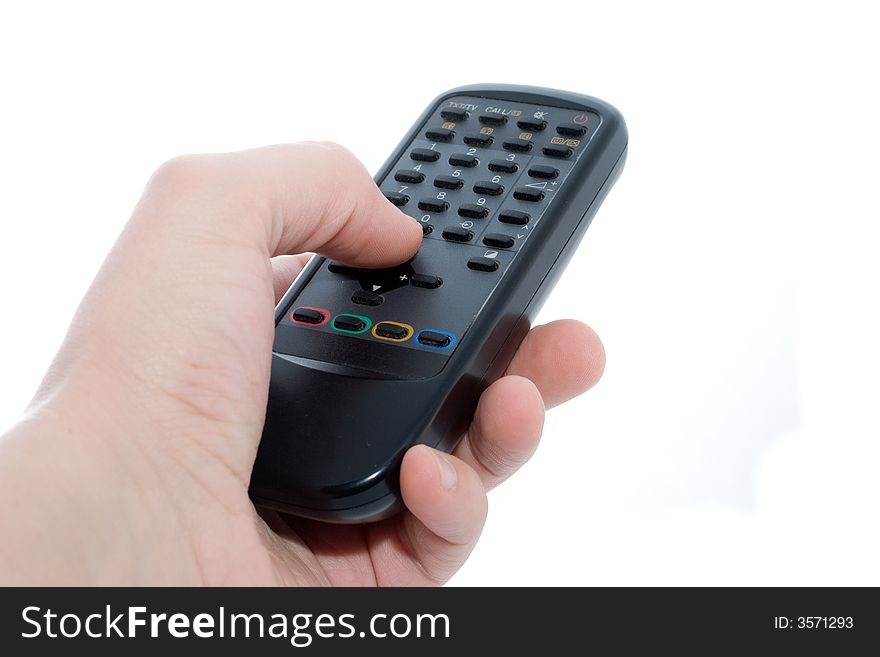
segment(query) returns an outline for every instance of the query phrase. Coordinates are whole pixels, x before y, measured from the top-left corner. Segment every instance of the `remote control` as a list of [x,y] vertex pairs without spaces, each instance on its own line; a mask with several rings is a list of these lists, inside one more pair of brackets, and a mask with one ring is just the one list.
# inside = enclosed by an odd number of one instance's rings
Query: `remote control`
[[450,452],[469,425],[482,390],[503,374],[530,325],[625,163],[628,138],[622,115],[610,105],[591,97],[541,88],[501,85],[477,85],[453,89],[439,96],[416,122],[374,179],[387,199],[422,225],[424,239],[416,256],[400,266],[378,270],[359,269],[315,255],[278,304],[267,415],[249,490],[255,504],[322,521],[349,523],[374,521],[390,516],[402,507],[398,488],[400,463],[407,448],[420,443]]

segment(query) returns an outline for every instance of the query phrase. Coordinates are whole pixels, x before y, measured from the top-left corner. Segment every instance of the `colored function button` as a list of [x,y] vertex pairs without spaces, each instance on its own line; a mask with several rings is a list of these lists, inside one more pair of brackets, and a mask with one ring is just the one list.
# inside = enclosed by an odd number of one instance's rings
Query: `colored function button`
[[466,120],[469,116],[468,112],[464,110],[452,109],[445,109],[441,111],[441,117],[448,121],[454,121],[454,122]]
[[527,172],[530,177],[549,180],[557,178],[559,175],[559,170],[550,166],[538,165],[534,165],[529,168]]
[[514,238],[506,234],[494,233],[490,233],[483,236],[483,244],[487,246],[507,249],[513,247],[515,242]]
[[442,285],[442,279],[439,277],[423,274],[413,274],[410,278],[410,284],[415,287],[430,289],[436,289]]
[[291,316],[291,320],[296,323],[314,326],[320,326],[324,324],[329,320],[330,314],[326,309],[320,308],[303,306],[294,310]]
[[504,173],[514,173],[518,170],[518,166],[516,163],[505,160],[491,160],[488,165],[489,171]]
[[444,128],[434,128],[426,131],[425,136],[428,140],[436,142],[451,142],[454,138],[455,134],[452,130]]
[[445,201],[433,198],[426,198],[418,201],[418,209],[428,212],[440,213],[445,212],[450,205]]
[[394,192],[383,192],[386,199],[394,205],[399,207],[405,205],[409,202],[410,198],[406,194]]
[[350,314],[343,314],[335,316],[332,322],[332,326],[335,330],[357,334],[365,332],[373,324],[369,318],[362,316]]
[[535,202],[541,201],[544,197],[544,193],[542,190],[526,186],[522,187],[517,187],[514,191],[513,195],[515,199],[524,201]]
[[426,175],[420,171],[417,171],[409,169],[400,169],[394,175],[394,180],[398,182],[412,184],[418,184],[424,181]]
[[433,184],[435,187],[445,189],[460,189],[464,184],[460,177],[441,175],[435,178]]
[[371,291],[362,290],[358,290],[353,293],[351,298],[352,302],[360,305],[377,306],[383,303],[384,297],[381,295]]
[[410,154],[410,158],[417,161],[430,162],[436,162],[440,157],[440,152],[434,150],[421,148],[414,148]]
[[552,157],[567,158],[571,156],[573,152],[572,149],[562,145],[555,145],[551,144],[542,148],[543,154]]
[[481,124],[493,126],[499,126],[507,124],[507,117],[503,115],[490,113],[485,113],[480,115],[478,119]]
[[500,184],[489,181],[479,181],[473,185],[473,191],[478,194],[483,195],[497,196],[504,192],[504,187]]
[[458,166],[468,168],[476,167],[479,163],[478,158],[467,154],[454,154],[449,157],[449,164],[453,166]]
[[340,274],[350,275],[354,275],[358,273],[358,269],[353,267],[348,266],[340,263],[334,262],[330,262],[328,265],[328,269],[331,273]]
[[483,134],[474,134],[463,137],[463,142],[472,146],[479,146],[483,147],[491,145],[494,141],[492,136]]
[[585,126],[574,123],[562,123],[556,127],[556,132],[560,135],[568,137],[579,137],[585,134],[587,130]]
[[454,345],[456,340],[455,336],[450,333],[431,329],[421,330],[417,337],[417,342],[422,345],[436,349],[447,349]]
[[474,233],[467,229],[455,226],[444,229],[442,235],[443,238],[449,241],[462,242],[468,242],[473,239]]
[[515,225],[524,225],[528,223],[530,219],[530,215],[524,212],[513,210],[505,210],[498,214],[498,220],[503,223]]
[[502,143],[502,147],[506,150],[516,152],[528,152],[532,149],[533,145],[531,141],[517,138],[517,139],[506,140]]
[[467,265],[469,269],[486,272],[494,272],[500,267],[499,263],[495,258],[481,257],[473,257],[468,260]]
[[482,219],[487,217],[490,210],[483,205],[473,204],[462,204],[458,210],[458,215],[462,217],[474,219]]
[[533,132],[540,132],[547,128],[547,122],[539,119],[522,119],[517,121],[517,125],[520,129]]
[[380,339],[398,342],[403,342],[412,337],[414,330],[411,325],[385,320],[374,325],[371,332],[373,336]]

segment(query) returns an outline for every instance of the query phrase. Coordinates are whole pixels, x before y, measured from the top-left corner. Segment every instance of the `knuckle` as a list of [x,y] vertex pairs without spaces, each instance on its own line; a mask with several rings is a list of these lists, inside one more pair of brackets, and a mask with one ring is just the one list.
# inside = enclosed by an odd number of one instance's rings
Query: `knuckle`
[[181,155],[168,160],[158,167],[151,178],[147,186],[150,191],[167,191],[177,194],[192,190],[201,188],[208,184],[215,184],[217,176],[217,168],[215,160],[212,156],[202,155]]

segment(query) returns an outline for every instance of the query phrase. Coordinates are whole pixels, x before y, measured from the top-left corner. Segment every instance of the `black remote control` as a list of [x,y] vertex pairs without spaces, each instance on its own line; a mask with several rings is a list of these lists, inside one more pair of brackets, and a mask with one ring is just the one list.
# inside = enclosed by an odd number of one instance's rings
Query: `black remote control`
[[628,135],[619,111],[595,98],[548,89],[501,85],[477,85],[454,89],[439,96],[417,121],[375,178],[387,199],[423,225],[424,241],[412,261],[385,270],[366,270],[314,256],[278,305],[267,416],[249,490],[255,503],[289,513],[330,522],[364,522],[385,518],[401,508],[398,486],[400,461],[408,448],[420,442],[450,452],[471,421],[480,393],[503,373],[534,318],[625,163]]

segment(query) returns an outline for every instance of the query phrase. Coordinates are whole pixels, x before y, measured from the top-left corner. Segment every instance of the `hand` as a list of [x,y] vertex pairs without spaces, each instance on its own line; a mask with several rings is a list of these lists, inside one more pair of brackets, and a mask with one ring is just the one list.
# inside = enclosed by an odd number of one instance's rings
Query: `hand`
[[505,376],[484,391],[472,426],[452,456],[421,446],[411,448],[403,460],[400,485],[407,511],[382,522],[364,526],[334,526],[254,510],[246,492],[264,418],[274,329],[273,308],[307,258],[288,254],[314,251],[355,266],[389,267],[412,257],[422,240],[420,227],[385,200],[361,165],[346,150],[331,144],[311,143],[230,154],[180,157],[159,168],[78,310],[65,341],[24,419],[0,440],[0,581],[7,583],[423,585],[445,582],[464,562],[480,534],[488,507],[485,492],[505,480],[532,455],[541,434],[544,410],[586,390],[599,379],[605,358],[596,334],[578,322],[560,321],[531,330]]

